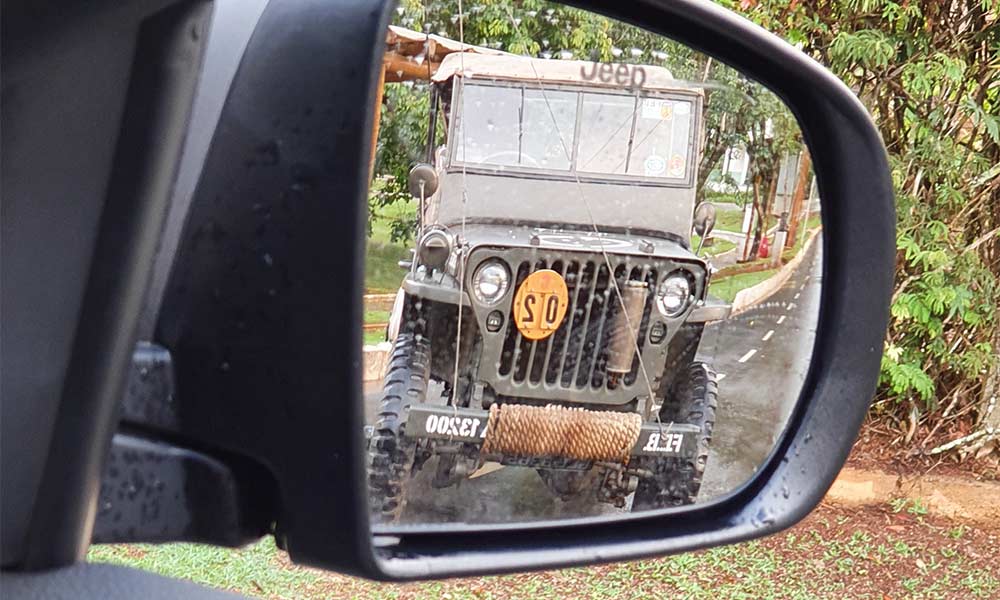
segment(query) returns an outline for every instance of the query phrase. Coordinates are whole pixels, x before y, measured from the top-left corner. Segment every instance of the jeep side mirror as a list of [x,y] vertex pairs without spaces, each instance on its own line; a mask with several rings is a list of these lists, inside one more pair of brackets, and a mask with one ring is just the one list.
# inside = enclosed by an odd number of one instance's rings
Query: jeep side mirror
[[716,219],[716,209],[715,205],[706,201],[702,201],[695,210],[693,226],[697,235],[703,238],[710,234],[715,227]]
[[411,168],[408,177],[408,190],[413,197],[419,199],[425,199],[431,196],[437,191],[438,185],[438,177],[436,169],[431,165],[427,163],[418,163]]

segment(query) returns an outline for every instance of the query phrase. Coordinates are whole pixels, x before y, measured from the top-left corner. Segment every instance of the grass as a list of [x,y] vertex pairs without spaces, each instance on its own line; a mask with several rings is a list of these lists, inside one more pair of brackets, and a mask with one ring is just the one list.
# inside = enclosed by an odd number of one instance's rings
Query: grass
[[367,254],[365,264],[365,284],[367,293],[392,293],[398,289],[405,272],[397,263],[401,260],[409,260],[411,244],[391,241],[391,224],[394,220],[402,218],[416,209],[415,203],[408,203],[404,205],[395,205],[388,207],[372,220],[372,230],[367,243]]
[[729,210],[720,210],[716,212],[716,222],[715,227],[722,230],[734,232],[740,232],[741,230],[744,216],[743,211]]
[[[736,244],[728,240],[716,237],[713,240],[713,245],[703,247],[700,254],[711,256],[717,256],[735,248]],[[700,240],[700,237],[692,233],[691,244],[691,251],[697,251]]]
[[[388,323],[390,316],[390,311],[378,309],[366,309],[364,315],[364,324],[379,324]],[[385,330],[381,327],[375,330],[365,330],[363,343],[366,345],[374,345],[385,341]]]
[[731,303],[738,292],[742,290],[753,286],[773,276],[779,270],[776,268],[759,271],[740,274],[727,277],[720,279],[713,280],[709,288],[709,293],[713,296]]
[[841,508],[825,506],[801,524],[785,532],[763,540],[670,557],[556,571],[395,585],[382,584],[296,566],[268,539],[236,551],[189,544],[94,546],[88,554],[89,561],[123,564],[257,597],[282,598],[355,598],[367,600],[423,598],[446,598],[452,600],[529,599],[548,600],[560,598],[615,600],[669,598],[702,599],[835,598],[842,600],[896,598],[991,598],[1000,593],[1000,575],[996,570],[995,530],[964,529],[965,539],[954,538],[955,522],[932,519],[926,522],[884,508]]
[[706,189],[705,194],[705,200],[715,203],[725,203],[741,205],[745,202],[745,198],[742,198],[739,194],[731,193],[718,192],[710,189]]
[[390,315],[390,310],[372,309],[366,309],[364,313],[364,322],[367,324],[384,323],[388,322]]
[[380,329],[375,331],[365,331],[363,335],[363,345],[376,345],[386,341],[385,331]]

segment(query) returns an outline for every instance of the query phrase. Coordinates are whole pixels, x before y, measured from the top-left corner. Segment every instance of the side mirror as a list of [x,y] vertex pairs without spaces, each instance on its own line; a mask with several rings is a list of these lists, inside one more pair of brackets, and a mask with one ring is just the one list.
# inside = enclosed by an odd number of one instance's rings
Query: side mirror
[[[396,4],[381,0],[269,2],[255,28],[223,107],[184,225],[154,330],[170,382],[124,405],[122,434],[147,436],[183,465],[175,466],[177,528],[153,531],[111,521],[104,542],[195,541],[234,546],[271,531],[294,562],[388,581],[553,568],[683,552],[762,537],[797,523],[820,502],[844,463],[875,392],[893,285],[895,244],[893,192],[885,147],[863,106],[847,86],[795,47],[714,3],[698,0],[631,2],[576,0],[572,4],[671,38],[769,88],[794,116],[809,150],[823,207],[815,251],[822,254],[822,294],[816,294],[811,344],[796,351],[806,364],[780,430],[770,437],[750,475],[704,503],[679,505],[668,486],[654,489],[663,504],[638,513],[492,523],[476,518],[416,525],[378,525],[373,508],[388,514],[403,505],[372,502],[366,483],[394,492],[402,472],[375,451],[404,455],[403,436],[428,438],[407,465],[433,447],[448,447],[433,459],[444,475],[474,475],[457,462],[491,433],[484,427],[515,393],[495,394],[469,373],[471,363],[508,378],[505,389],[540,389],[563,382],[556,369],[574,363],[565,385],[576,395],[610,389],[629,404],[643,392],[630,390],[645,364],[630,353],[676,348],[663,339],[714,327],[702,295],[706,279],[687,272],[674,246],[689,225],[690,203],[660,218],[680,233],[658,237],[645,259],[647,243],[601,229],[616,219],[628,219],[621,231],[645,230],[663,190],[692,203],[698,163],[675,148],[697,148],[696,126],[672,127],[700,115],[703,84],[642,103],[630,92],[607,100],[608,86],[665,86],[676,79],[631,66],[561,61],[556,83],[570,77],[601,92],[579,99],[525,85],[523,93],[488,81],[492,61],[482,48],[481,95],[513,94],[469,113],[462,127],[478,127],[480,144],[461,147],[468,173],[469,231],[482,235],[451,274],[405,282],[407,326],[397,337],[410,345],[404,362],[396,352],[385,356],[387,394],[399,410],[412,395],[433,390],[435,402],[391,414],[380,413],[366,440],[362,352],[371,117],[382,81],[405,75],[384,70],[386,29]],[[646,421],[624,413],[601,432],[631,436],[604,445],[611,450],[566,462],[547,446],[538,462],[518,462],[517,448],[492,454],[509,473],[526,465],[528,485],[572,488],[577,480],[535,473],[637,456],[690,456],[693,466],[703,454],[704,426]],[[509,219],[490,221],[485,202],[532,213],[540,223],[585,214],[587,228],[509,234]],[[713,411],[717,385],[700,368],[689,368],[676,386]],[[512,131],[523,116],[594,135],[542,139]],[[555,327],[583,312],[576,299],[610,298],[622,305],[580,318],[581,335],[570,340]],[[589,362],[551,352],[557,341],[581,352],[604,333],[624,342]],[[431,164],[418,164],[409,171],[408,190],[419,199],[438,191],[439,179]],[[281,161],[235,176],[233,167],[274,142],[282,138]],[[282,198],[263,227],[260,212],[246,209],[246,197]],[[695,213],[695,230],[706,236],[716,223],[714,206],[703,203]],[[287,115],[311,115],[299,137],[285,135]],[[506,245],[513,268],[485,260],[485,250]],[[441,389],[474,399],[475,406],[438,403]],[[479,361],[477,336],[493,335],[496,354]],[[431,353],[463,338],[461,362]],[[576,376],[582,363],[606,369],[606,379]],[[731,351],[739,365],[761,351],[715,344]],[[635,332],[655,310],[661,325],[640,337]],[[433,346],[423,332],[427,325],[450,333]],[[560,182],[561,204],[551,190],[536,193],[538,182]],[[738,394],[763,396],[773,392],[764,381]],[[577,106],[587,129],[564,124]],[[648,203],[634,213],[620,209],[620,199]],[[545,260],[549,265],[529,283],[525,270]],[[697,352],[681,344],[677,359],[692,363]],[[379,478],[365,472],[369,462],[389,465]],[[548,417],[586,419],[585,413],[549,411]],[[436,497],[419,489],[406,498],[413,504]],[[617,273],[638,278],[618,292]],[[450,385],[424,386],[430,371]],[[448,60],[434,55],[414,75]],[[547,329],[542,329],[542,307],[553,307]],[[178,450],[203,453],[203,461],[194,463]],[[540,59],[515,72],[532,77]],[[616,252],[628,258],[618,271],[611,262]],[[630,481],[607,478],[618,493]],[[720,209],[720,237],[731,214]],[[434,303],[452,311],[423,314]],[[657,272],[665,277],[662,285],[647,286]],[[463,101],[477,103],[471,84]],[[557,159],[573,143],[577,154]],[[423,49],[425,33],[410,36]],[[521,489],[495,487],[510,497]],[[723,382],[733,390],[735,369]],[[624,182],[627,193],[608,194]]]
[[427,163],[419,163],[411,168],[408,177],[408,190],[413,197],[422,200],[432,195],[437,191],[439,180],[436,170],[433,166]]
[[715,205],[707,201],[699,204],[695,210],[693,223],[695,232],[702,238],[706,237],[714,229],[716,221],[716,210]]

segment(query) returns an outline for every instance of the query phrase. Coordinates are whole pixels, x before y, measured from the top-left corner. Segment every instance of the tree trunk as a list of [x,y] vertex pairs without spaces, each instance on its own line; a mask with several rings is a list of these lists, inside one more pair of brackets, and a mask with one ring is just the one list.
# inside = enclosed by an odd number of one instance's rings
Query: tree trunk
[[[1000,358],[995,357],[992,366],[987,375],[978,407],[979,421],[979,429],[987,433],[981,443],[976,445],[979,453],[987,454],[991,449],[1000,453]],[[996,353],[1000,347],[1000,328],[996,328],[993,335],[992,346]]]
[[801,153],[799,163],[798,175],[795,189],[793,194],[792,205],[790,212],[790,222],[788,228],[788,233],[785,246],[789,248],[793,247],[797,238],[798,231],[803,215],[803,204],[807,202],[809,176],[811,168],[811,158],[808,150],[804,148]]
[[[754,205],[757,216],[750,258],[751,260],[757,258],[757,255],[761,241],[766,232],[766,226],[767,216],[773,203],[773,199],[776,193],[776,186],[777,178],[772,170],[771,175],[767,180],[763,180],[758,174],[754,181]],[[765,184],[767,186],[767,190],[761,199],[760,190]]]

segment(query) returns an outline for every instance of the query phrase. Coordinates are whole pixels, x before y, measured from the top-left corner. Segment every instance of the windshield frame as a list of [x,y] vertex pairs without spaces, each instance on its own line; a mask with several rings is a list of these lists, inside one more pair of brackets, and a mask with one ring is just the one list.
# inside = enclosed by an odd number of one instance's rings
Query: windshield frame
[[[494,175],[513,175],[531,178],[603,183],[632,184],[640,183],[646,186],[688,188],[694,187],[700,155],[700,144],[703,127],[702,118],[702,94],[698,91],[679,89],[670,91],[646,89],[610,88],[606,86],[551,83],[543,85],[534,80],[491,78],[487,80],[466,76],[452,78],[453,85],[447,136],[446,171]],[[465,85],[467,81],[479,86],[492,87],[510,87],[531,90],[579,92],[622,96],[636,99],[631,125],[633,129],[641,109],[639,103],[644,98],[667,99],[689,101],[693,106],[692,122],[688,134],[688,157],[683,178],[673,178],[623,174],[611,174],[577,170],[576,161],[579,150],[579,131],[581,126],[580,107],[583,96],[579,94],[576,117],[570,169],[550,169],[518,165],[491,165],[460,161],[457,156],[458,143],[453,143],[461,116],[457,111],[461,110]]]

